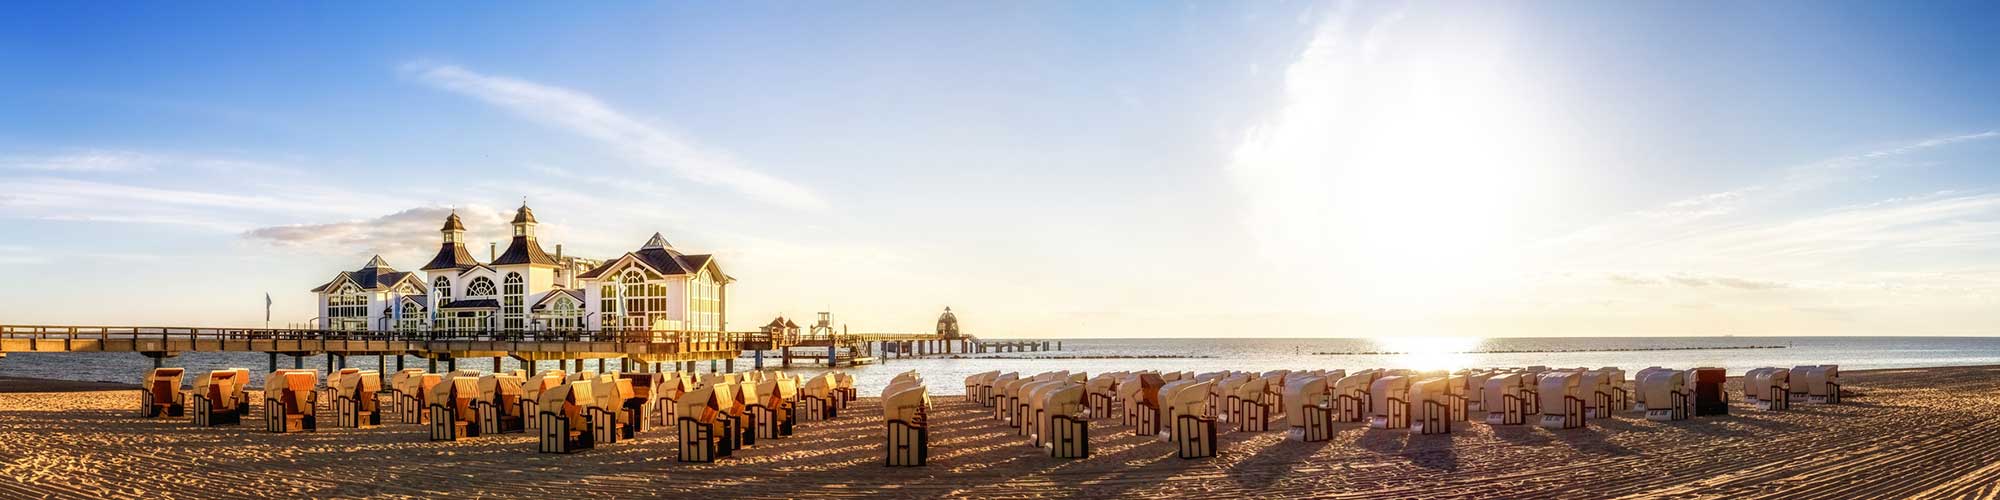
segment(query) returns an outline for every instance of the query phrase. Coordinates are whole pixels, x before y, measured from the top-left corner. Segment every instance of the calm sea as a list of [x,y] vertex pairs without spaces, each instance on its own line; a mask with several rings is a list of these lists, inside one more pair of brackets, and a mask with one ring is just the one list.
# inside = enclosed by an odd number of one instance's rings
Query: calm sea
[[[873,365],[848,368],[863,395],[876,393],[894,374],[910,370],[921,372],[937,394],[962,394],[962,378],[988,369],[1029,373],[1056,370],[1096,372],[1145,369],[1203,371],[1232,370],[1406,368],[1426,369],[1542,365],[1553,367],[1614,366],[1631,371],[1650,366],[1678,367],[1721,366],[1734,375],[1756,367],[1838,363],[1845,369],[1893,368],[2000,364],[2000,338],[1948,337],[1678,337],[1670,338],[1587,338],[1273,339],[1064,339],[1062,351],[962,355],[958,358],[886,358]],[[136,383],[152,361],[135,353],[16,353],[0,359],[0,376]],[[260,379],[269,362],[265,354],[197,352],[168,359],[167,365],[203,370],[237,367],[251,368]],[[460,369],[488,370],[493,366],[489,359],[460,360]],[[376,368],[377,357],[350,357],[349,367]],[[326,356],[304,357],[305,368],[325,369]],[[794,372],[809,376],[825,369],[795,362]],[[410,357],[403,360],[407,367],[426,368],[426,360]],[[735,367],[747,371],[753,362],[746,355]],[[522,368],[517,361],[506,359],[502,369]],[[776,368],[776,356],[767,354],[765,367]],[[292,359],[280,356],[280,368],[291,368]],[[553,362],[542,362],[541,368],[554,368]],[[388,358],[387,366],[393,370],[396,359]]]

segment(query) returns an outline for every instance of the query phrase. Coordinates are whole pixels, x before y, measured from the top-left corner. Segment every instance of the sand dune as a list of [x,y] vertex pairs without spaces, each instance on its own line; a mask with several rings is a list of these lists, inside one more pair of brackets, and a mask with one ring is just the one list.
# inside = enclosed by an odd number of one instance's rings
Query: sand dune
[[905,469],[881,467],[879,408],[867,398],[839,421],[802,424],[793,438],[768,440],[715,465],[674,462],[675,441],[665,430],[574,455],[537,454],[530,436],[515,434],[433,444],[419,426],[402,425],[285,435],[264,434],[257,424],[197,429],[184,420],[141,420],[130,416],[137,397],[131,390],[49,385],[64,392],[10,392],[42,389],[19,379],[0,383],[0,456],[0,498],[428,497],[433,496],[534,497],[711,495],[729,497],[1051,497],[1580,498],[1669,496],[1677,498],[2000,498],[2000,366],[1851,372],[1843,380],[1857,395],[1841,406],[1801,405],[1788,412],[1760,412],[1738,402],[1729,416],[1670,423],[1646,422],[1633,413],[1568,431],[1458,423],[1450,436],[1424,436],[1345,425],[1331,443],[1284,441],[1281,432],[1225,434],[1219,458],[1181,461],[1167,445],[1102,421],[1093,426],[1093,456],[1082,460],[1054,460],[988,418],[982,408],[942,396],[934,416],[931,466]]

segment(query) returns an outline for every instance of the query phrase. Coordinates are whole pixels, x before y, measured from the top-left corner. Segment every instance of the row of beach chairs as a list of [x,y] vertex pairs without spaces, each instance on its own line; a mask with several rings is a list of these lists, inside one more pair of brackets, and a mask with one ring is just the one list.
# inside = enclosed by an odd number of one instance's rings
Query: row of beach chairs
[[[1155,436],[1175,445],[1177,456],[1190,459],[1214,456],[1217,432],[1265,432],[1281,415],[1290,439],[1312,442],[1329,440],[1338,423],[1364,424],[1375,429],[1406,429],[1419,434],[1449,434],[1455,422],[1480,421],[1496,426],[1531,424],[1551,429],[1575,429],[1622,412],[1643,411],[1650,420],[1669,421],[1728,413],[1722,368],[1679,370],[1654,367],[1639,371],[1628,381],[1624,371],[1616,368],[1555,369],[1535,367],[1448,371],[1378,370],[1336,370],[1248,372],[1112,372],[1091,377],[1059,370],[1028,376],[990,371],[965,378],[966,400],[992,409],[992,419],[1017,430],[1027,444],[1047,448],[1052,458],[1087,458],[1089,421],[1107,419],[1142,436]],[[1837,365],[1755,369],[1744,377],[1746,393],[1761,409],[1782,408],[1793,402],[1838,403],[1840,399]]]

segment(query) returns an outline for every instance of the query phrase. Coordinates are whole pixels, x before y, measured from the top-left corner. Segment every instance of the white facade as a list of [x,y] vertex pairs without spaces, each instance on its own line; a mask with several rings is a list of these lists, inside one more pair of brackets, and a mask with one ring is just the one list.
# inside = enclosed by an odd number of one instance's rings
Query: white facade
[[419,273],[396,271],[377,257],[361,270],[343,273],[312,291],[318,295],[320,329],[402,331],[532,332],[619,329],[722,331],[726,326],[725,287],[731,280],[709,255],[687,255],[673,249],[658,233],[639,250],[606,262],[571,257],[545,254],[534,236],[536,221],[525,204],[515,215],[513,239],[507,251],[488,263],[477,262],[466,249],[463,224],[455,213],[445,220],[440,251]]

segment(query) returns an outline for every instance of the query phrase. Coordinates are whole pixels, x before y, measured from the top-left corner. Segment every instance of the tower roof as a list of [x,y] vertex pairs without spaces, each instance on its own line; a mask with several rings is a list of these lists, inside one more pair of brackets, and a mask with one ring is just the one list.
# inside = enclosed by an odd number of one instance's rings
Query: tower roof
[[513,224],[533,223],[537,223],[537,222],[530,208],[524,202],[518,210],[516,215],[512,222]]
[[661,233],[656,232],[651,237],[641,248],[642,250],[649,249],[668,249],[673,248],[671,244],[665,240]]
[[465,227],[462,223],[460,218],[456,215],[455,208],[445,221],[441,231],[464,231]]
[[363,267],[362,269],[377,269],[381,271],[394,271],[394,268],[392,267],[378,254],[373,256]]

